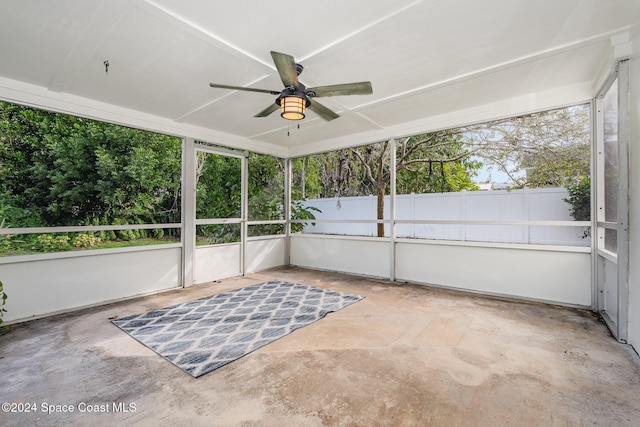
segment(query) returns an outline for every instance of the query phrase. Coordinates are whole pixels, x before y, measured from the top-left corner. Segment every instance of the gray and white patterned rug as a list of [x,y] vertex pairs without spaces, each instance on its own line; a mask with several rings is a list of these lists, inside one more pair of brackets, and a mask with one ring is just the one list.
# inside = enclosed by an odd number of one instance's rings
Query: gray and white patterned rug
[[146,313],[113,320],[112,323],[155,352],[193,376],[199,377],[231,362],[324,317],[328,313],[338,311],[364,298],[364,296],[350,294],[280,281],[270,281]]

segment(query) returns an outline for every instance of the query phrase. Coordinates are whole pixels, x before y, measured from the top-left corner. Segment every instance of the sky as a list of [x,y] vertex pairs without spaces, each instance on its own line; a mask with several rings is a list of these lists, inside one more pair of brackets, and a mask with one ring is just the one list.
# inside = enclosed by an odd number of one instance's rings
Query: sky
[[[486,161],[483,167],[477,171],[477,175],[472,179],[477,183],[484,183],[488,181],[493,183],[506,184],[513,184],[509,178],[507,174],[502,171],[496,166],[487,165]],[[517,173],[517,176],[524,176],[526,172],[521,171]]]
[[484,183],[488,181],[495,183],[511,183],[506,173],[503,172],[494,167],[489,170],[489,167],[485,166],[480,169],[474,179],[475,183]]

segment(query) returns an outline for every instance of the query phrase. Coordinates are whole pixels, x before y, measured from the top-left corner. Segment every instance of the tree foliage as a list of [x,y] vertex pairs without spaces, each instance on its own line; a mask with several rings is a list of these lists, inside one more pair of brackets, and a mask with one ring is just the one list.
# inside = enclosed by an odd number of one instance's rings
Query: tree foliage
[[[34,227],[168,223],[179,223],[181,219],[180,207],[181,203],[182,143],[178,138],[72,116],[39,110],[8,103],[0,103],[0,223],[2,227]],[[241,158],[198,152],[196,174],[197,178],[196,217],[201,218],[240,218],[242,205]],[[249,157],[248,194],[248,218],[255,221],[284,219],[284,165],[282,159],[252,153]],[[108,231],[68,236],[53,234],[27,236],[22,242],[32,250],[51,251],[93,246],[102,239],[135,239],[141,237],[162,237],[164,232],[160,229]],[[220,243],[240,240],[240,224],[214,224],[198,226],[197,233],[205,242]],[[283,224],[262,224],[249,226],[250,235],[283,234]],[[314,219],[313,211],[295,202],[292,210],[294,218]],[[1,250],[11,252],[12,245],[20,240],[11,236],[0,239]],[[179,229],[170,229],[169,233],[179,233]],[[292,226],[296,230],[302,226],[298,224]]]
[[[541,112],[524,116],[493,121],[460,129],[468,135],[472,146],[477,150],[477,155],[487,164],[507,174],[513,188],[533,187],[564,187],[574,182],[576,177],[590,174],[590,133],[588,105],[579,105],[572,107]],[[526,170],[526,174],[518,174]]]
[[196,218],[241,218],[241,159],[237,158],[203,152],[199,152],[197,156],[196,187]]
[[[198,218],[242,218],[241,162],[238,158],[202,152],[198,154],[197,171],[197,183],[196,212]],[[249,221],[283,220],[285,216],[284,201],[284,161],[273,156],[251,153],[248,157],[248,191],[247,216]],[[239,224],[215,224],[198,226],[197,233],[200,241],[207,244],[236,242],[240,240],[241,229]],[[284,233],[284,224],[258,224],[248,226],[248,236],[275,235]],[[295,192],[292,196],[292,219],[315,219],[314,208],[307,207],[300,203],[299,197]],[[292,232],[302,231],[302,224],[292,224]]]
[[[590,221],[591,217],[591,183],[589,175],[588,176],[580,177],[574,183],[567,186],[569,197],[562,199],[570,205],[570,215],[577,221]],[[588,238],[591,234],[591,227],[585,227],[583,233],[583,238]]]
[[324,186],[322,182],[321,173],[322,164],[320,156],[306,156],[308,157],[297,158],[292,160],[293,177],[292,188],[292,196],[294,199],[303,200],[308,198],[312,199],[320,197],[324,190]]
[[0,216],[9,227],[166,223],[180,222],[181,141],[177,138],[71,116],[32,109],[7,103],[0,103]]
[[[43,111],[0,102],[0,219],[4,227],[162,223],[180,223],[181,139],[72,116]],[[590,167],[589,114],[587,105],[561,109],[396,139],[396,189],[399,194],[461,191],[479,189],[472,179],[483,165],[499,169],[510,177],[512,187],[568,186],[577,181],[575,177],[588,175]],[[314,219],[314,212],[294,201],[308,198],[377,195],[377,219],[384,219],[384,196],[389,194],[391,141],[387,140],[363,146],[334,151],[293,160],[292,214],[294,219]],[[240,159],[202,152],[198,154],[196,212],[198,218],[240,218],[242,202]],[[248,184],[248,220],[275,220],[284,218],[284,164],[280,158],[250,153]],[[238,223],[199,226],[198,233],[214,242],[238,241],[240,230]],[[279,234],[283,232],[282,224],[262,224],[250,227],[250,235]],[[98,237],[131,239],[146,233],[143,229],[104,233]],[[42,240],[41,245],[62,245],[62,239]],[[378,236],[384,236],[384,225],[379,223]]]
[[591,202],[590,198],[591,184],[589,176],[581,177],[574,183],[567,187],[569,198],[562,199],[570,205],[570,215],[577,221],[589,221],[591,218]]
[[[588,175],[590,168],[589,109],[583,105],[468,126],[406,137],[396,140],[396,189],[398,194],[417,193],[448,192],[479,189],[472,179],[483,165],[500,170],[509,176],[512,188],[557,186],[566,186],[574,182],[577,176]],[[329,197],[377,195],[377,219],[384,219],[384,196],[389,193],[390,173],[390,140],[374,144],[326,153],[299,159],[299,179],[295,182],[308,197]],[[378,224],[378,236],[384,236],[384,224]],[[313,173],[319,173],[319,179]]]
[[[480,162],[471,159],[472,151],[465,144],[462,135],[453,130],[419,135],[398,140],[396,146],[396,181],[398,193],[421,193],[457,191],[478,189],[472,179],[473,174],[480,166]],[[373,194],[377,196],[377,219],[384,220],[384,196],[389,194],[390,175],[390,152],[392,144],[389,140],[377,143],[311,156],[300,161],[317,166],[320,176],[321,188],[313,193],[320,197],[340,197],[369,195]],[[299,180],[300,185],[306,184],[310,179],[307,172]],[[378,236],[384,236],[384,224],[378,224]],[[302,192],[310,193],[304,186]]]

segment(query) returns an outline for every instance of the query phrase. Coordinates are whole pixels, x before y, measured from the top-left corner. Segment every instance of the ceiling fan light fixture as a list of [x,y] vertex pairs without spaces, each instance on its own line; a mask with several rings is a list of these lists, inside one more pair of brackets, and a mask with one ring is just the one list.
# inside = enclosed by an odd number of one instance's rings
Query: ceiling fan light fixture
[[305,110],[309,103],[308,99],[299,96],[293,95],[287,95],[289,96],[282,97],[279,101],[281,112],[281,117],[288,120],[300,120],[305,118]]
[[271,55],[281,80],[284,85],[284,90],[278,91],[241,86],[237,86],[215,83],[209,83],[210,87],[223,89],[264,93],[278,96],[274,103],[255,115],[254,117],[266,117],[275,112],[280,107],[281,117],[287,120],[301,120],[305,118],[305,109],[310,107],[319,117],[327,121],[335,120],[339,115],[315,100],[311,103],[310,98],[351,95],[363,95],[372,94],[372,87],[369,81],[313,87],[308,89],[297,79],[303,70],[302,65],[296,63],[292,55],[271,51]]

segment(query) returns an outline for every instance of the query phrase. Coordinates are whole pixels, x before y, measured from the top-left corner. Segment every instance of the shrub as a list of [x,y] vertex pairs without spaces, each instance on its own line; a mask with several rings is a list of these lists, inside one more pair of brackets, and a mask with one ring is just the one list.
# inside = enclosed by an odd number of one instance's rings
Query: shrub
[[135,240],[137,237],[135,231],[137,230],[130,230],[126,229],[124,230],[119,230],[115,232],[118,239],[120,239],[126,241]]
[[90,234],[83,233],[76,236],[73,241],[73,246],[77,248],[88,248],[97,246],[101,242],[101,238]]
[[4,253],[14,248],[13,247],[12,235],[8,234],[2,234],[4,235],[0,235],[0,253]]
[[587,177],[580,177],[576,183],[568,186],[567,189],[569,194],[568,198],[562,199],[570,205],[570,215],[577,221],[589,221],[590,219],[591,206],[590,189],[590,177],[586,176]]
[[68,236],[64,235],[55,236],[50,234],[42,234],[37,236],[35,244],[35,249],[44,252],[50,252],[65,251],[71,249],[70,243],[70,239]]
[[[313,212],[317,212],[321,213],[321,210],[315,207],[311,206],[306,206],[303,200],[292,200],[291,205],[291,218],[294,220],[312,220],[316,219],[316,218]],[[302,232],[305,224],[301,223],[295,223],[291,225],[291,229],[292,233],[297,233]],[[315,225],[314,221],[309,223],[312,225]]]
[[[589,221],[591,218],[591,194],[590,177],[586,176],[584,177],[580,177],[577,182],[567,187],[567,189],[570,197],[562,199],[570,205],[570,215],[577,221]],[[589,237],[591,234],[591,230],[589,226],[583,233],[583,238]]]

